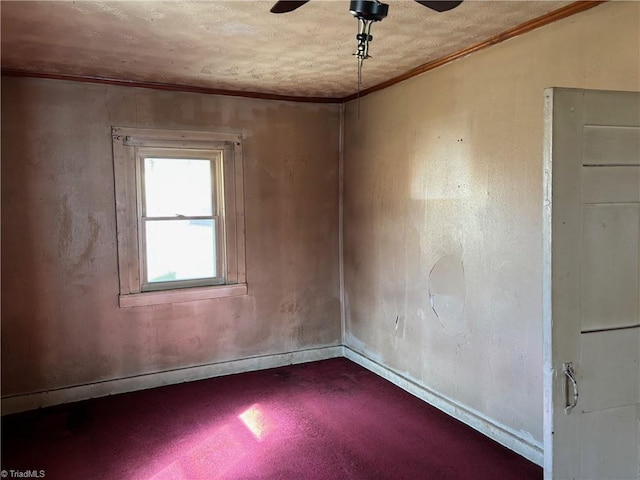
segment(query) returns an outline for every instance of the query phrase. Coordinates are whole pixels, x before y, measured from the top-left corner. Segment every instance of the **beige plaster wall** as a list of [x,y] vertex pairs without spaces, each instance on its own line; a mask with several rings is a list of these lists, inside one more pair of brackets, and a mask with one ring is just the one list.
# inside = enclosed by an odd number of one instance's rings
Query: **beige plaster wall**
[[348,104],[346,116],[344,194],[344,234],[347,344],[354,349],[503,426],[534,446],[542,442],[542,208],[543,88],[554,86],[620,90],[640,90],[640,2],[609,3],[534,31],[361,99],[359,121],[355,101]]
[[[338,247],[338,182],[339,106],[300,104],[46,80],[2,78],[2,394],[6,396],[240,358],[341,344]],[[119,308],[113,172],[110,129],[111,125],[244,132],[244,151],[248,296],[146,307]]]

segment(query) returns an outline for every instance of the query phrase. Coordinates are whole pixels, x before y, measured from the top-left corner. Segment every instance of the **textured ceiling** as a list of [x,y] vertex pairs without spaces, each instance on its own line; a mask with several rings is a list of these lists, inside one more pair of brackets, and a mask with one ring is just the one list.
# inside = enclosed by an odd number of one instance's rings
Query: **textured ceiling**
[[[2,68],[43,73],[92,76],[294,96],[345,97],[357,91],[357,73],[355,56],[357,21],[349,14],[349,0],[314,0],[292,13],[277,15],[269,13],[272,1],[130,1],[116,2],[94,1],[4,1],[0,2]],[[465,48],[518,25],[571,3],[566,1],[490,1],[468,0],[456,9],[439,14],[409,0],[389,0],[389,16],[372,27],[371,58],[364,63],[363,88],[371,87],[421,65]]]

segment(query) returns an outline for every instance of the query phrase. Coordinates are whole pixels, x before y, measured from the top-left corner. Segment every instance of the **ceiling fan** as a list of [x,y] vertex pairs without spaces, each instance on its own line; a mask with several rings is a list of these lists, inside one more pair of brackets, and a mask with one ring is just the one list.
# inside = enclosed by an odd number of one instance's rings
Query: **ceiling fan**
[[[414,0],[418,3],[437,12],[442,12],[450,10],[456,7],[462,3],[462,1],[426,0]],[[269,12],[274,13],[287,13],[295,10],[307,3],[311,0],[281,0],[276,2]],[[364,4],[373,4],[384,5],[385,11],[389,9],[387,5],[375,0],[357,0],[351,2],[351,10],[352,14],[354,11],[353,7]]]
[[[358,42],[357,46],[357,50],[354,54],[358,60],[358,91],[360,91],[362,64],[364,60],[370,58],[368,53],[369,43],[373,38],[370,32],[372,23],[383,20],[388,14],[389,5],[376,0],[350,0],[350,13],[358,20],[359,28],[356,37]],[[439,12],[443,12],[453,9],[461,4],[463,0],[414,0],[419,4],[433,10]],[[269,11],[272,13],[279,14],[291,12],[305,5],[310,0],[278,0]]]

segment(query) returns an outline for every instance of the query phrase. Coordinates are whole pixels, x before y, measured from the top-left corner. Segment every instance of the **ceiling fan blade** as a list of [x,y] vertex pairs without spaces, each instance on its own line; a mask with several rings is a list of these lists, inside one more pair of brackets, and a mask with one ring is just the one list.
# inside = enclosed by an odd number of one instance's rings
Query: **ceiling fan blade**
[[[422,5],[438,12],[444,12],[452,9],[458,6],[462,3],[462,0],[458,1],[450,1],[428,0],[414,0],[418,3]],[[282,3],[281,1],[277,3]]]
[[299,0],[295,1],[291,0],[281,0],[276,2],[270,10],[271,13],[277,13],[275,14],[283,13],[287,13],[293,11],[297,9],[308,2],[310,0]]

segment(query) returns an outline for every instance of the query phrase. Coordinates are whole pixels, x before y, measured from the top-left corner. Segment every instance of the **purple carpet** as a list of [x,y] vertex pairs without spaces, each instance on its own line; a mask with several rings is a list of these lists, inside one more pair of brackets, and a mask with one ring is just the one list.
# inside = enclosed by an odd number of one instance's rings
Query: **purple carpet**
[[325,361],[229,376],[74,403],[2,417],[2,470],[44,470],[47,479],[141,479],[145,480],[216,479],[289,479],[302,480],[325,479],[412,479],[526,480],[543,478],[541,468],[348,360],[342,358]]

